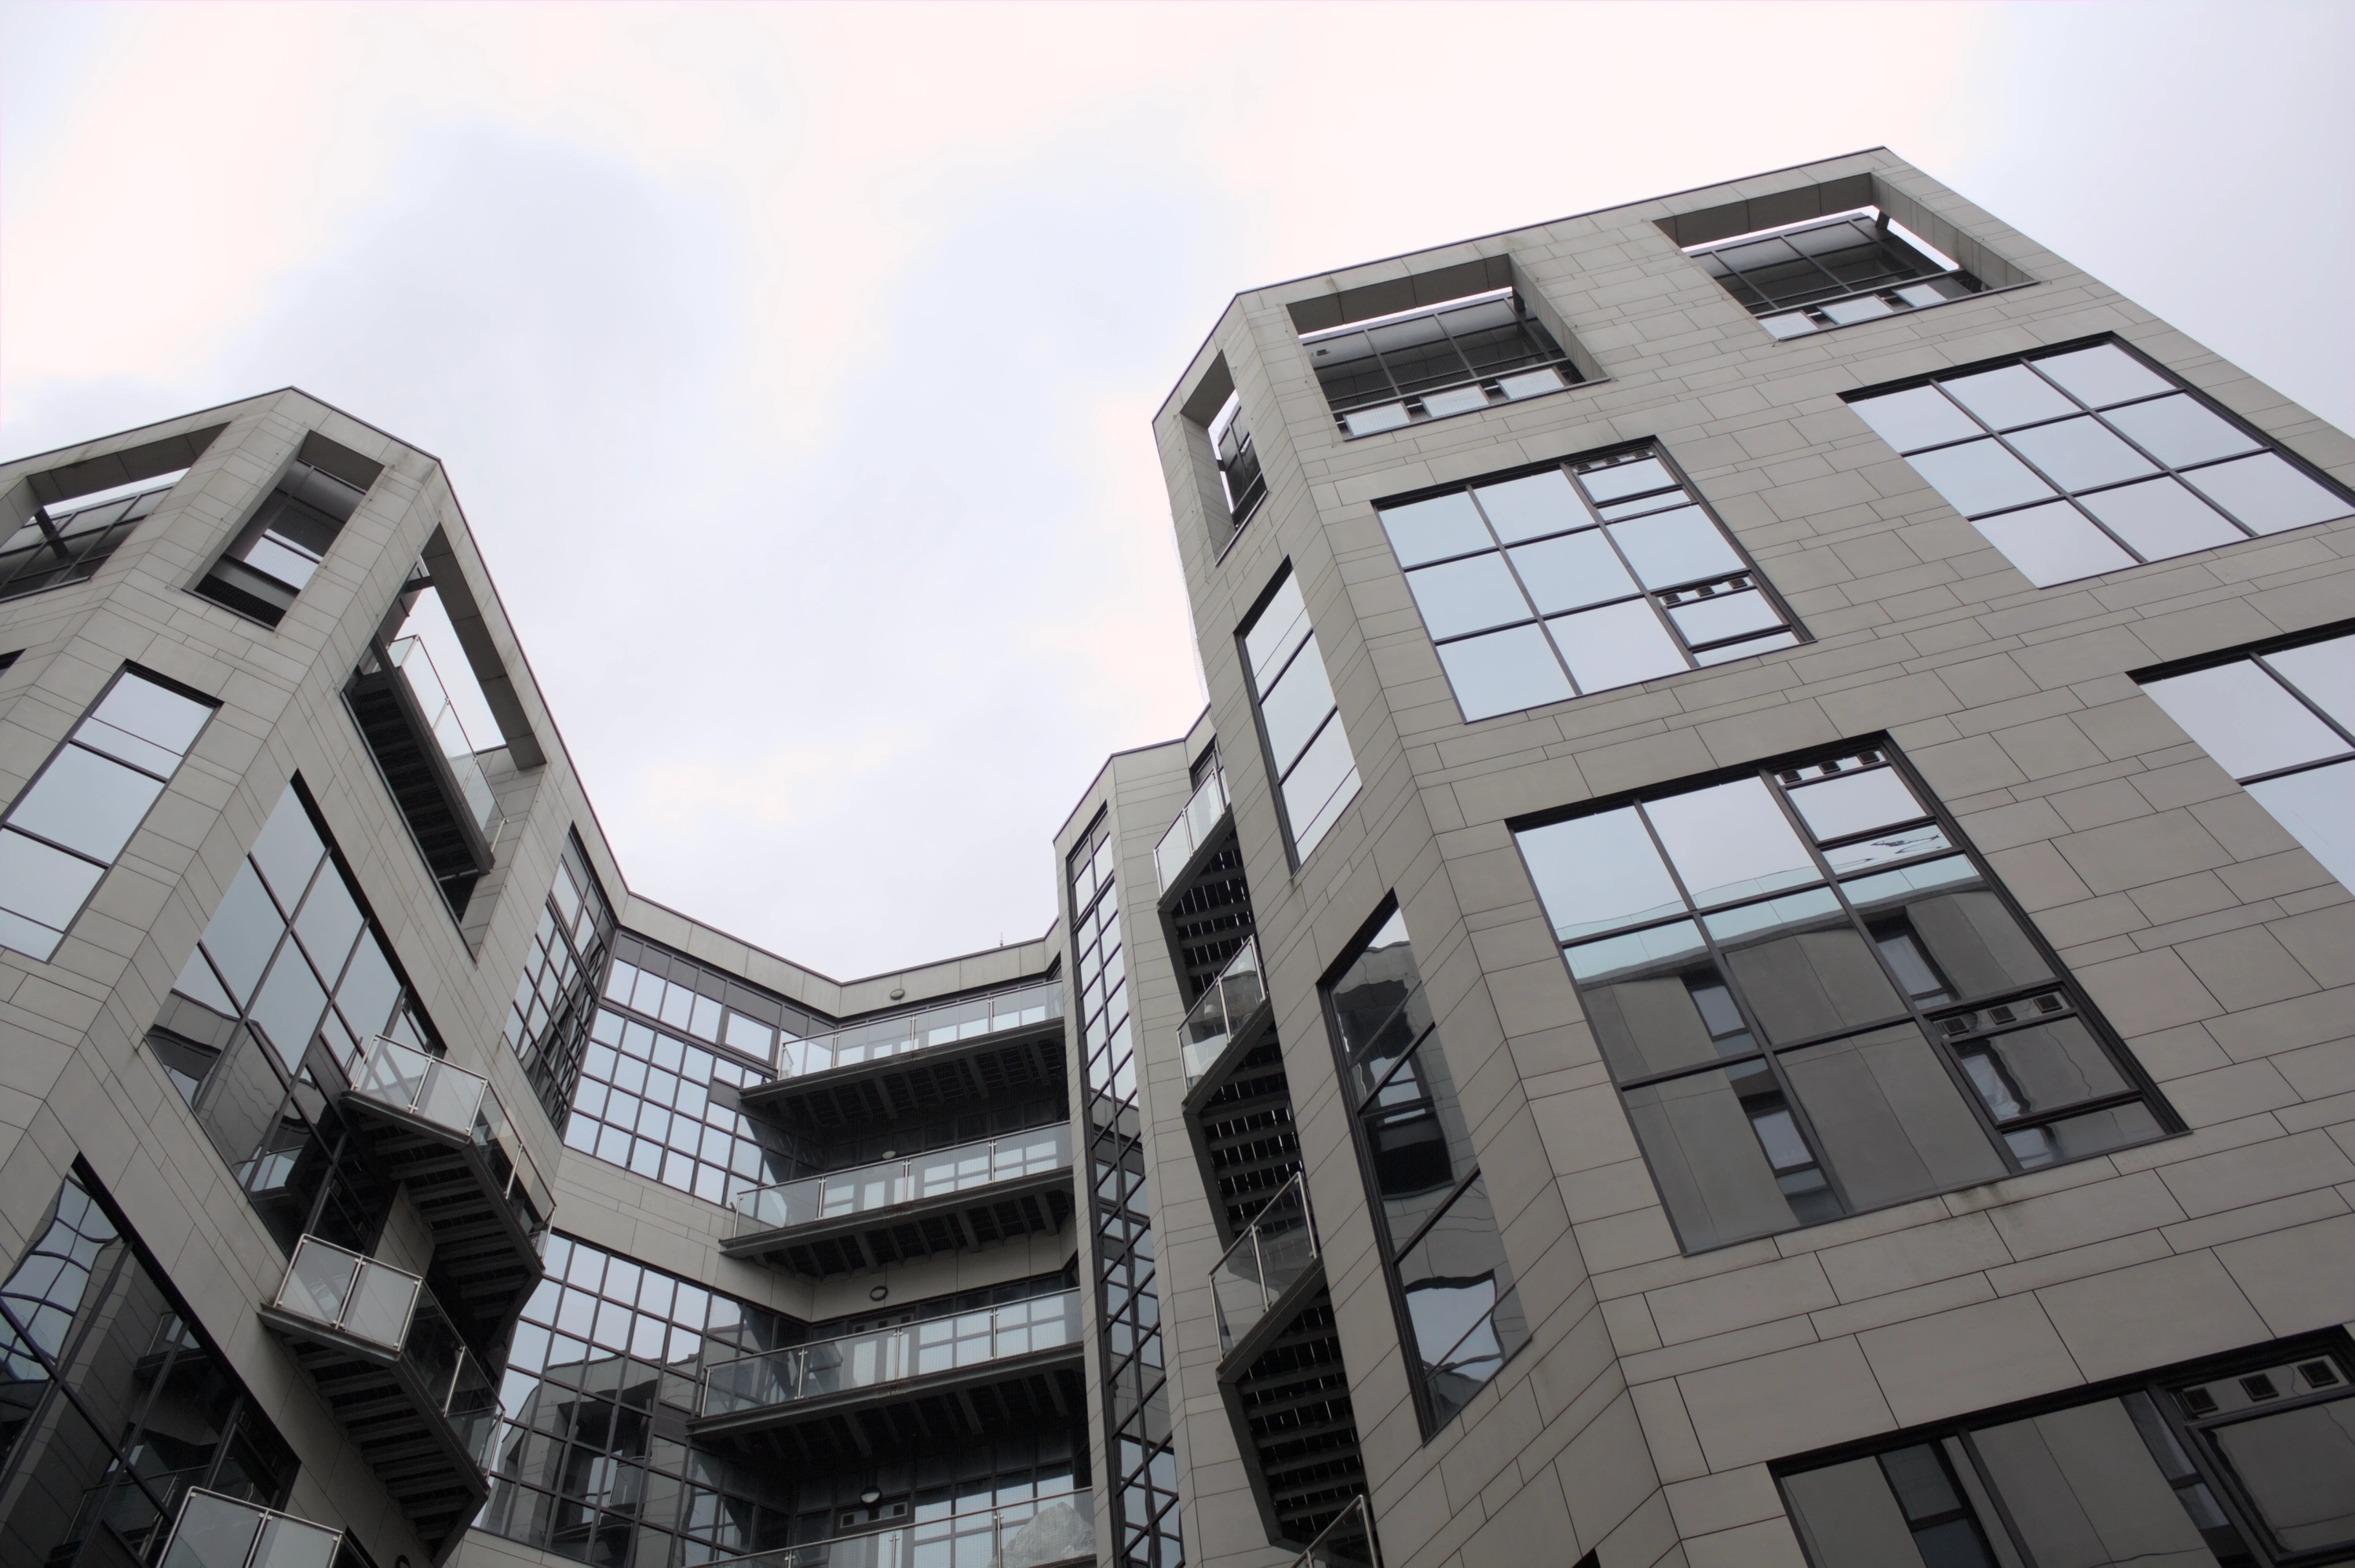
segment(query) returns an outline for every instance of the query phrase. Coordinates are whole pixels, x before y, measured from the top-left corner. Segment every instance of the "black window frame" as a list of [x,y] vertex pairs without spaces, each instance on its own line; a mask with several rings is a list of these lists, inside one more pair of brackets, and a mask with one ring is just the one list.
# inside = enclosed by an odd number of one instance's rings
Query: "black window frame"
[[[1515,282],[1431,304],[1338,323],[1299,334],[1297,341],[1343,440],[1361,440],[1437,419],[1512,404],[1589,383],[1591,378],[1550,327],[1529,306],[1524,291]],[[1429,318],[1438,329],[1439,339],[1455,351],[1458,374],[1405,376],[1389,362],[1371,334]],[[1444,318],[1499,302],[1510,304],[1513,329],[1522,339],[1525,352],[1507,363],[1476,364],[1464,339]],[[1316,363],[1319,344],[1339,341],[1354,334],[1365,340],[1365,355],[1381,385],[1336,397]],[[1360,431],[1350,429],[1348,417],[1392,403],[1401,405],[1401,418],[1395,423]],[[1483,394],[1480,404],[1432,412],[1425,398],[1476,388]],[[1500,382],[1546,370],[1555,371],[1559,384],[1516,394],[1502,387]]]
[[[77,497],[40,505],[0,543],[11,543],[23,527],[36,528],[42,537],[27,546],[24,560],[11,562],[0,556],[0,602],[91,579],[144,522],[160,509],[187,471],[184,469],[130,493],[93,503],[81,503]],[[84,513],[112,509],[113,514],[96,523],[69,527]]]
[[[1794,315],[1808,322],[1807,328],[1785,334],[1766,325],[1771,336],[1785,342],[1973,298],[1990,291],[1990,285],[1959,263],[1940,268],[1924,237],[1913,236],[1875,202],[1847,210],[1683,247],[1683,252],[1762,323]],[[1781,241],[1825,280],[1822,284],[1778,297],[1748,275],[1752,270],[1722,260],[1720,253]],[[1845,227],[1859,238],[1850,253],[1870,249],[1879,253],[1883,270],[1872,279],[1843,279],[1816,253],[1791,243],[1797,236]],[[1843,322],[1826,313],[1827,307],[1875,296],[1887,307],[1880,313]],[[1905,288],[1928,287],[1945,296],[1927,302],[1891,297]],[[1936,287],[1939,280],[1952,280],[1961,291],[1950,294]]]
[[[1341,815],[1363,794],[1365,784],[1341,710],[1340,694],[1333,683],[1313,617],[1306,609],[1305,584],[1300,590],[1307,632],[1301,643],[1283,663],[1268,690],[1278,687],[1303,657],[1316,657],[1334,703],[1329,715],[1315,727],[1289,764],[1280,763],[1263,713],[1264,693],[1254,672],[1248,640],[1286,584],[1300,581],[1294,561],[1287,556],[1281,562],[1247,612],[1238,621],[1231,636],[1243,677],[1263,765],[1266,769],[1289,872],[1295,874],[1330,836]],[[1313,842],[1304,849],[1299,842],[1284,787],[1329,729],[1337,726],[1358,786],[1336,807]],[[1342,795],[1338,785],[1325,805]]]

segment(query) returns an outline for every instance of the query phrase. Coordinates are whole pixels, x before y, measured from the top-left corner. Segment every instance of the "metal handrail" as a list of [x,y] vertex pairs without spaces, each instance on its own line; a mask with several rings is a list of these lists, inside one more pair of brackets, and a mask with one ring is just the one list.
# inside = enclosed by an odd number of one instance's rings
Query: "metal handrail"
[[1180,1054],[1189,1090],[1211,1069],[1233,1034],[1267,998],[1254,938],[1246,938],[1215,980],[1196,1001],[1179,1029]]
[[782,1042],[777,1067],[781,1077],[799,1076],[944,1045],[1035,1024],[1063,1014],[1060,981],[1049,982],[886,1019],[826,1034]]
[[1023,1135],[997,1138],[753,1189],[739,1194],[730,1205],[738,1214],[738,1235],[840,1218],[1071,1167],[1073,1159],[1071,1130],[1067,1122]]
[[525,1229],[537,1232],[554,1207],[545,1181],[487,1078],[382,1034],[373,1036],[349,1075],[351,1091],[364,1098],[430,1122],[484,1148],[499,1177],[503,1197],[513,1202],[519,1193],[531,1213]]
[[1211,1276],[1213,1301],[1220,1335],[1222,1355],[1231,1351],[1235,1343],[1248,1335],[1286,1290],[1316,1266],[1319,1251],[1305,1182],[1305,1173],[1295,1174],[1263,1208],[1221,1257]]
[[272,1307],[330,1330],[367,1341],[396,1353],[404,1346],[424,1284],[421,1276],[306,1234],[300,1237]]
[[707,1417],[776,1406],[1081,1343],[1081,1293],[1072,1289],[964,1313],[954,1314],[736,1358],[705,1368],[698,1414]]
[[898,1522],[820,1542],[772,1549],[715,1561],[709,1568],[915,1568],[938,1555],[968,1561],[965,1549],[940,1554],[940,1547],[953,1542],[958,1546],[986,1531],[990,1548],[986,1557],[975,1548],[971,1558],[992,1568],[1034,1568],[1092,1558],[1095,1553],[1092,1490],[1081,1488],[1073,1492],[986,1510]]
[[346,1531],[206,1489],[193,1488],[183,1495],[158,1568],[325,1568],[336,1560]]
[[1162,891],[1167,894],[1180,872],[1224,817],[1231,804],[1224,779],[1222,764],[1214,762],[1209,773],[1195,789],[1156,844],[1154,856]]
[[[1290,1568],[1382,1568],[1380,1552],[1368,1499],[1362,1493],[1354,1497],[1295,1559]],[[1365,1549],[1363,1555],[1345,1554],[1340,1549],[1343,1542],[1361,1540]]]

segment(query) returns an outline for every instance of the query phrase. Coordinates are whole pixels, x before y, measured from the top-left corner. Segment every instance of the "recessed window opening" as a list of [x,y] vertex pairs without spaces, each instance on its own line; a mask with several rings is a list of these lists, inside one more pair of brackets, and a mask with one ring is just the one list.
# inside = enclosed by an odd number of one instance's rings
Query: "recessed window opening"
[[1340,429],[1350,437],[1362,436],[1529,397],[1581,382],[1584,376],[1514,288],[1508,286],[1305,334],[1301,338]]
[[1260,459],[1242,415],[1240,393],[1231,393],[1208,429],[1231,522],[1240,529],[1266,494],[1266,486]]
[[2210,407],[2180,383],[2113,341],[1941,375],[1924,385],[1853,397],[1849,406],[2039,588],[2355,514],[2348,497],[2291,462],[2261,436]]
[[1985,282],[1878,207],[1867,206],[1825,218],[1753,232],[1684,249],[1780,339],[1933,306],[1984,291]]
[[306,435],[293,461],[194,591],[242,614],[275,627],[317,570],[330,546],[382,471],[383,466],[314,432]]
[[1238,634],[1258,706],[1270,764],[1296,859],[1305,860],[1359,793],[1360,779],[1296,576],[1287,566],[1277,587]]
[[186,469],[176,471],[36,507],[0,546],[0,599],[12,599],[91,577],[140,522],[153,513]]

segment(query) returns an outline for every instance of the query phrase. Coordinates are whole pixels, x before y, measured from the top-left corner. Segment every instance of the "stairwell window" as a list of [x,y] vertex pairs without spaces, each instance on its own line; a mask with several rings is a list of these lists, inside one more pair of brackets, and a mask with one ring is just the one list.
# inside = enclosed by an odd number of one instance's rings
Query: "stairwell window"
[[1305,860],[1359,792],[1360,780],[1327,670],[1295,573],[1286,565],[1280,581],[1239,634],[1258,708],[1271,768],[1296,860]]

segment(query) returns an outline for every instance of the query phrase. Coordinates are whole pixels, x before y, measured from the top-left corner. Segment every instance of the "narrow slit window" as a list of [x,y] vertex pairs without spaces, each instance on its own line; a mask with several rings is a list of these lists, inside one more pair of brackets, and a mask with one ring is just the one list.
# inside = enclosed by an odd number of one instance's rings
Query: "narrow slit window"
[[1278,586],[1239,634],[1295,859],[1305,860],[1359,793],[1360,780],[1315,632],[1308,618],[1296,577],[1287,565]]

